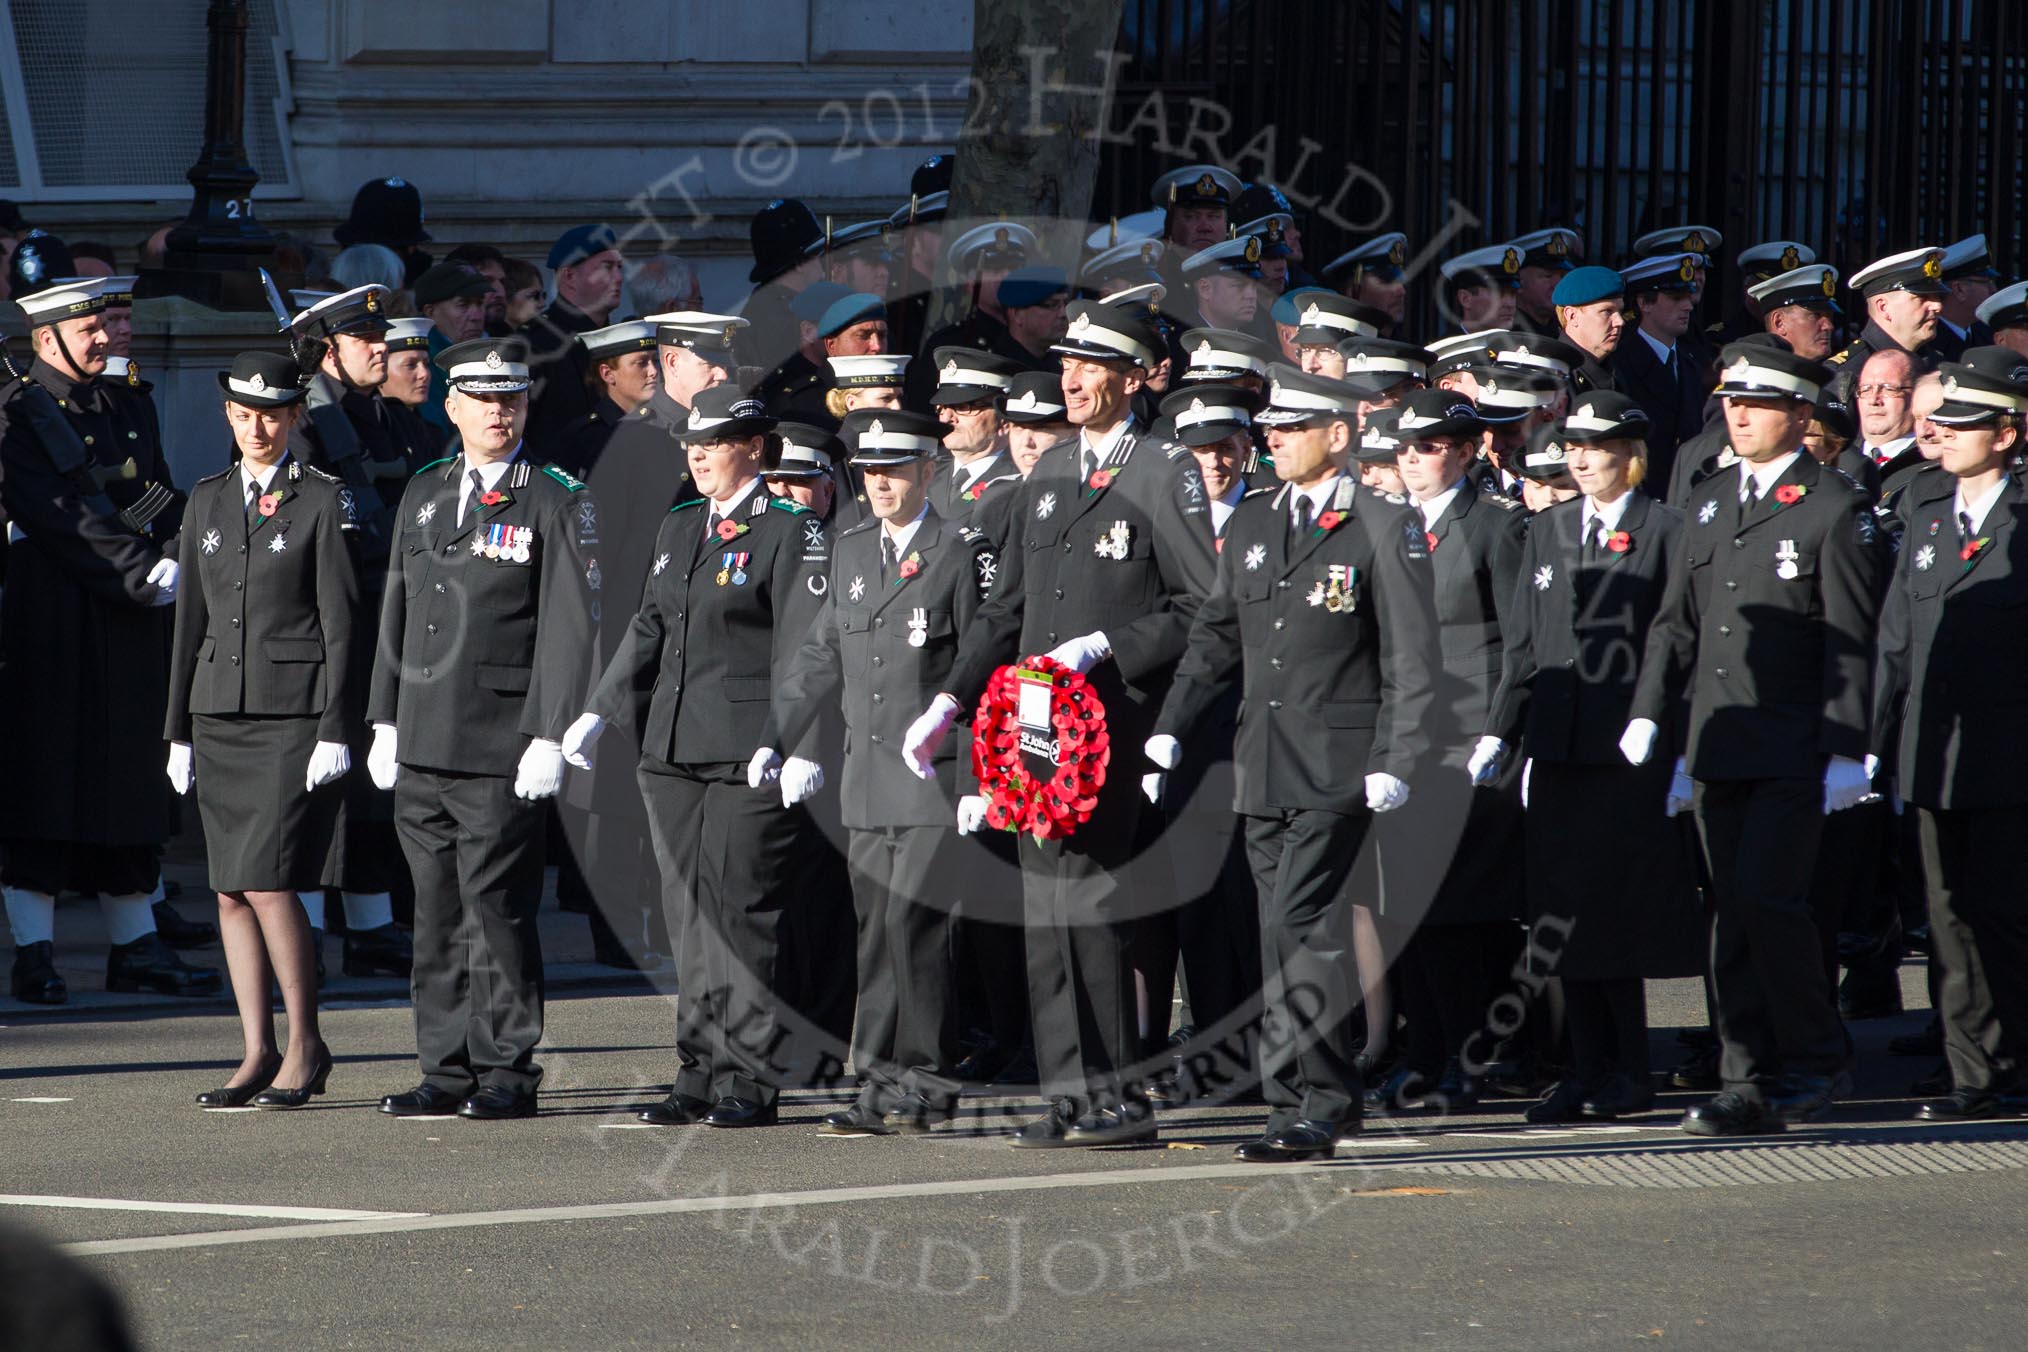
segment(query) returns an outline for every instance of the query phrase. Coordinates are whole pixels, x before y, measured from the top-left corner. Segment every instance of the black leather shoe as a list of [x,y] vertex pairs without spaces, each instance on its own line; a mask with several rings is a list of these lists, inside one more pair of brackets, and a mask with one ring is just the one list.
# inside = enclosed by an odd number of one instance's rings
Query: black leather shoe
[[1832,1106],[1832,1078],[1824,1076],[1788,1075],[1784,1077],[1777,1091],[1767,1096],[1767,1109],[1787,1124],[1803,1123],[1822,1116]]
[[533,1091],[521,1093],[497,1085],[482,1087],[459,1106],[457,1114],[464,1119],[485,1121],[530,1118],[537,1116],[537,1095]]
[[379,1111],[393,1116],[404,1117],[450,1115],[456,1113],[467,1096],[425,1083],[410,1091],[386,1096],[380,1100]]
[[1922,1104],[1916,1111],[1916,1118],[1927,1121],[1954,1122],[1996,1118],[2010,1118],[2022,1115],[2022,1106],[1990,1091],[1972,1090],[1955,1090],[1946,1097]]
[[1057,1107],[1052,1107],[1049,1112],[1023,1126],[1009,1138],[1009,1145],[1019,1149],[1049,1149],[1064,1148],[1069,1144],[1065,1138],[1070,1125]]
[[1243,1144],[1236,1149],[1235,1158],[1245,1162],[1260,1163],[1290,1163],[1319,1158],[1328,1159],[1333,1156],[1336,1142],[1345,1135],[1340,1125],[1325,1121],[1304,1119],[1283,1130]]
[[896,1134],[896,1129],[883,1120],[884,1115],[860,1099],[842,1110],[829,1113],[824,1116],[818,1128],[820,1134],[845,1137],[887,1136]]
[[937,1126],[952,1120],[955,1114],[951,1108],[932,1105],[922,1094],[912,1094],[897,1107],[885,1113],[882,1118],[883,1125],[892,1131],[910,1135],[919,1135],[927,1133]]
[[1614,1075],[1594,1093],[1586,1097],[1581,1107],[1582,1114],[1587,1120],[1606,1120],[1647,1112],[1654,1107],[1655,1093],[1646,1076]]
[[1380,1114],[1397,1113],[1419,1109],[1424,1106],[1423,1095],[1432,1087],[1429,1078],[1419,1071],[1406,1067],[1398,1068],[1379,1085],[1363,1094],[1363,1103],[1367,1112]]
[[25,1002],[58,1006],[67,1002],[67,985],[53,964],[53,942],[45,940],[17,947],[11,973],[11,998]]
[[165,943],[175,948],[206,947],[219,941],[219,932],[214,923],[186,919],[166,900],[152,903],[151,911],[157,930]]
[[1675,1088],[1696,1091],[1717,1091],[1721,1083],[1719,1072],[1720,1048],[1715,1044],[1693,1052],[1669,1073],[1669,1083]]
[[189,966],[166,946],[158,934],[150,933],[129,944],[110,946],[108,956],[106,987],[110,992],[129,993],[146,990],[161,994],[198,997],[219,994],[224,990],[223,976],[214,968]]
[[636,1118],[643,1123],[658,1126],[692,1125],[701,1123],[712,1110],[712,1105],[704,1099],[672,1092],[668,1098],[638,1113]]
[[412,939],[393,923],[375,928],[346,934],[343,946],[343,972],[348,977],[361,978],[383,975],[406,978],[411,975],[413,960]]
[[1157,1127],[1152,1110],[1144,1106],[1123,1104],[1113,1108],[1094,1109],[1070,1125],[1064,1134],[1064,1145],[1075,1147],[1095,1147],[1154,1142],[1157,1138]]
[[740,1128],[776,1125],[778,1117],[778,1108],[771,1104],[765,1107],[751,1100],[735,1096],[729,1096],[719,1100],[703,1119],[704,1124],[711,1127]]
[[255,1095],[251,1101],[257,1108],[290,1109],[304,1107],[311,1098],[324,1093],[332,1066],[332,1058],[327,1048],[321,1052],[311,1077],[306,1085],[296,1088],[269,1088]]
[[1557,1084],[1548,1095],[1525,1109],[1522,1115],[1525,1121],[1535,1124],[1569,1123],[1583,1120],[1585,1115],[1583,1109],[1587,1096],[1583,1086],[1574,1079],[1565,1079]]
[[1687,1133],[1708,1136],[1745,1136],[1785,1132],[1787,1124],[1763,1104],[1732,1091],[1726,1091],[1686,1111],[1681,1126]]
[[1466,1075],[1454,1060],[1448,1066],[1432,1092],[1427,1096],[1426,1104],[1442,1115],[1456,1115],[1472,1112],[1480,1106],[1481,1084],[1477,1078]]
[[281,1058],[277,1055],[273,1060],[265,1064],[255,1078],[241,1085],[225,1085],[218,1088],[201,1092],[195,1096],[196,1105],[205,1108],[244,1107],[252,1098],[270,1085],[281,1064]]

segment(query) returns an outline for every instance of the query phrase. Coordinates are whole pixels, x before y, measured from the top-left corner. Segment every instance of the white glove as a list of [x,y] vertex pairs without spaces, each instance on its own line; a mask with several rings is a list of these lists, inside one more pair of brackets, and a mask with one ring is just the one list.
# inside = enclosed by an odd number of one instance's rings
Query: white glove
[[1829,761],[1824,775],[1825,809],[1827,814],[1855,806],[1865,798],[1870,790],[1870,780],[1861,761],[1847,757],[1833,756]]
[[747,778],[750,789],[760,789],[764,784],[773,783],[781,776],[783,761],[772,747],[762,747],[753,754],[748,767]]
[[824,771],[819,763],[791,755],[781,766],[779,773],[782,800],[784,807],[792,807],[807,800],[822,788],[825,782]]
[[1104,633],[1096,631],[1062,643],[1044,656],[1061,663],[1080,674],[1086,673],[1100,661],[1111,656],[1111,646]]
[[1524,809],[1528,808],[1532,774],[1533,761],[1531,757],[1524,762],[1520,783],[1520,803]]
[[546,799],[555,795],[561,788],[564,764],[560,743],[537,738],[531,739],[518,764],[514,789],[516,796],[529,801]]
[[176,595],[179,567],[176,561],[165,556],[153,564],[145,580],[159,589],[152,605],[163,606],[173,604]]
[[1665,816],[1672,818],[1694,807],[1694,784],[1687,771],[1685,758],[1679,757],[1675,764],[1665,801]]
[[961,797],[957,804],[956,822],[958,835],[968,835],[978,830],[984,825],[986,804],[982,795],[967,795]]
[[1159,805],[1166,783],[1166,774],[1162,772],[1149,772],[1141,777],[1141,790],[1143,795],[1151,804]]
[[169,779],[175,792],[180,796],[187,795],[194,783],[194,769],[192,746],[187,742],[171,742],[166,770]]
[[1369,773],[1365,778],[1366,801],[1368,809],[1376,813],[1382,813],[1394,810],[1405,804],[1409,796],[1408,785],[1395,776],[1382,772]]
[[959,702],[947,694],[939,694],[910,727],[904,737],[902,753],[904,759],[919,779],[930,780],[935,777],[933,758],[960,711]]
[[566,731],[561,743],[562,754],[567,763],[578,768],[588,770],[592,768],[591,749],[606,725],[604,718],[588,712],[579,716]]
[[394,724],[380,723],[374,725],[374,732],[367,756],[368,773],[375,787],[382,790],[392,790],[400,770],[396,761],[396,729]]
[[1881,762],[1880,757],[1869,752],[1862,760],[1863,769],[1869,781],[1876,777]]
[[314,745],[306,773],[306,790],[312,790],[335,781],[351,770],[351,760],[349,749],[344,743],[320,741]]
[[1474,786],[1489,786],[1498,776],[1506,750],[1504,743],[1499,737],[1482,736],[1477,742],[1469,758],[1467,768]]
[[1149,761],[1165,771],[1175,769],[1180,763],[1182,753],[1180,743],[1174,736],[1163,734],[1149,738],[1144,745],[1144,754]]
[[1623,755],[1630,764],[1637,766],[1645,764],[1651,755],[1659,733],[1659,727],[1653,720],[1638,718],[1630,721],[1625,728],[1619,744]]

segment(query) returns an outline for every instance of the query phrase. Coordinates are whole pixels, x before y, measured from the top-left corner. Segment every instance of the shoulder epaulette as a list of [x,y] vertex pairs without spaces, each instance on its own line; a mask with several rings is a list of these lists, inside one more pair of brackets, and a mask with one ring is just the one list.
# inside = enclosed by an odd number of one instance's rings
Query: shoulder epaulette
[[1853,350],[1849,347],[1833,355],[1827,359],[1827,364],[1838,365],[1846,363]]
[[1483,500],[1509,511],[1521,510],[1523,504],[1517,500],[1504,494],[1493,492],[1485,492],[1480,495]]
[[773,498],[769,501],[773,507],[787,512],[793,515],[800,515],[809,514],[811,509],[791,500],[780,498]]
[[[1375,487],[1371,487],[1367,490],[1372,496],[1396,506],[1405,506],[1409,503],[1406,495],[1395,493]],[[1498,500],[1500,495],[1487,494],[1488,499]]]
[[308,474],[335,485],[343,482],[342,477],[314,465],[303,465]]
[[229,464],[224,468],[212,474],[201,477],[196,483],[201,484],[221,479],[234,472],[237,468],[237,464]]
[[1189,448],[1184,444],[1176,442],[1162,442],[1167,459],[1173,462],[1189,452]]
[[418,469],[417,474],[420,475],[444,465],[450,464],[457,457],[447,456],[426,464]]
[[1276,491],[1276,484],[1248,489],[1243,495],[1242,500]]
[[586,485],[567,472],[553,465],[543,465],[542,472],[561,484],[568,490],[573,493],[585,490]]
[[970,543],[987,538],[985,532],[977,528],[968,525],[958,526],[957,532],[962,540]]
[[693,499],[675,504],[670,510],[672,513],[684,510],[688,508],[700,506],[706,502],[706,499]]

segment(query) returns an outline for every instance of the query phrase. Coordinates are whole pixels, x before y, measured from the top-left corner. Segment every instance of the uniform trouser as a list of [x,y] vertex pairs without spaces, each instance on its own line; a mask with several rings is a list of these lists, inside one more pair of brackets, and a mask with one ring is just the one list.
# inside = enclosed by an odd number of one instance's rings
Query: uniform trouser
[[1263,1016],[1261,1040],[1262,1091],[1270,1107],[1268,1134],[1285,1129],[1299,1119],[1339,1123],[1359,1115],[1361,1084],[1351,1044],[1350,1016],[1356,1002],[1351,981],[1351,910],[1343,886],[1372,822],[1371,814],[1289,809],[1274,816],[1245,816],[1246,843],[1260,905]]
[[951,1074],[955,1036],[955,1009],[950,950],[950,902],[954,894],[952,871],[958,837],[950,826],[850,829],[847,844],[857,931],[857,1013],[852,1040],[854,1065],[864,1079],[861,1100],[876,1111],[889,1111],[910,1095],[920,1094],[932,1107],[947,1111],[955,1104],[960,1087]]
[[1145,1086],[1126,1082],[1138,1047],[1133,961],[1140,926],[1130,847],[1106,840],[1100,854],[1090,852],[1090,843],[1022,840],[1021,846],[1028,983],[1039,1086],[1063,1116],[1072,1120],[1096,1108],[1115,1108],[1126,1100],[1145,1101]]
[[1920,835],[1923,865],[1927,879],[1930,922],[1946,1057],[1957,1090],[1976,1092],[2014,1089],[2019,1073],[2020,1040],[2028,1035],[2028,886],[2021,880],[2020,844],[2028,824],[2028,810],[2007,808],[1920,810]]
[[536,916],[543,883],[546,803],[519,799],[508,777],[437,772],[403,765],[395,787],[396,826],[416,889],[412,995],[419,1060],[424,1082],[460,1094],[478,1085],[530,1094],[543,1076],[532,1057],[543,1031],[544,979]]
[[678,984],[677,1035],[678,1067],[674,1093],[711,1102],[735,1096],[768,1108],[774,1104],[790,1056],[785,1045],[794,1031],[783,1023],[776,989],[783,928],[799,833],[797,817],[782,806],[777,787],[748,788],[744,763],[670,764],[651,757],[643,760],[637,774],[647,807],[672,942],[676,948]]
[[1845,1061],[1845,1040],[1831,988],[1824,978],[1820,935],[1810,909],[1810,889],[1824,821],[1822,784],[1813,779],[1698,782],[1696,789],[1697,813],[1713,896],[1710,967],[1717,1008],[1721,1054],[1720,1075],[1726,1089],[1759,1101],[1783,1074],[1833,1076]]

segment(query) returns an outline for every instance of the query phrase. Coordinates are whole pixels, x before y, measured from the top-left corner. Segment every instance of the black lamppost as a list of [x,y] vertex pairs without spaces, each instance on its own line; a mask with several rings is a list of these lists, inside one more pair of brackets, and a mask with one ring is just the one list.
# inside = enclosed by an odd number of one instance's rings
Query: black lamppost
[[165,266],[141,272],[135,293],[139,297],[183,296],[217,309],[265,311],[266,305],[256,268],[272,262],[275,239],[254,214],[252,192],[259,176],[250,163],[242,137],[245,108],[245,56],[249,20],[247,0],[210,0],[207,16],[208,40],[204,146],[187,176],[195,191],[187,217],[167,235]]

